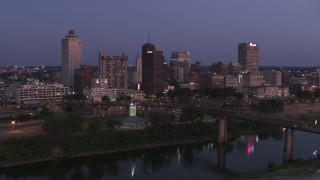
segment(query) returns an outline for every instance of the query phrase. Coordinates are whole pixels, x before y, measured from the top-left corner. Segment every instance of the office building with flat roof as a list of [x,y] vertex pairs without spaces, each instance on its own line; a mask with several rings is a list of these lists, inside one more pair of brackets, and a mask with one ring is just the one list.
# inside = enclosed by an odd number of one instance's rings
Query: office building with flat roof
[[242,67],[242,71],[247,72],[259,71],[259,45],[255,43],[247,42],[249,43],[242,43],[238,44],[238,62],[241,66]]

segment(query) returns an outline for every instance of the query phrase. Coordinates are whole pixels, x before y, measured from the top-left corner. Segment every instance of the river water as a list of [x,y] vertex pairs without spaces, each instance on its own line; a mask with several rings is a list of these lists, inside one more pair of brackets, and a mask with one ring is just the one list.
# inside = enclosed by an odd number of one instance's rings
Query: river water
[[[0,169],[0,179],[28,179],[32,180],[55,179],[80,179],[112,179],[116,180],[137,179],[147,180],[182,179],[190,180],[197,179],[205,180],[208,179],[224,179],[228,175],[250,172],[267,168],[268,163],[272,163],[280,165],[283,164],[284,134],[280,129],[257,134],[248,135],[244,135],[228,142],[226,146],[219,146],[213,142],[206,142],[147,149],[127,152],[115,153],[70,159],[66,159],[8,168]],[[316,150],[320,151],[320,135],[298,131],[294,131],[294,144],[293,159],[301,158],[305,159],[314,158],[313,152]]]

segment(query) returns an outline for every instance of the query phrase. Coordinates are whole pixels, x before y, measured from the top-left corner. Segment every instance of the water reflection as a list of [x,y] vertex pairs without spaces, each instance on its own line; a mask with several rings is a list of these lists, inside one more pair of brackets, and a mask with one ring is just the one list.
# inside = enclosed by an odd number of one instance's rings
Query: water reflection
[[[206,179],[220,179],[226,176],[226,174],[234,174],[266,168],[268,163],[282,164],[281,157],[283,156],[284,136],[282,131],[279,129],[274,131],[260,133],[256,135],[245,135],[224,144],[218,144],[214,142],[197,143],[165,147],[152,148],[148,149],[117,153],[70,159],[63,159],[29,165],[18,166],[13,168],[4,168],[0,169],[0,179],[104,179],[108,178],[113,179],[151,179],[172,179],[174,178],[179,179],[183,178],[188,179],[193,179],[197,178]],[[303,158],[303,152],[310,154],[307,147],[314,149],[320,149],[320,142],[316,142],[311,145],[306,143],[306,141],[298,141],[295,147],[295,151],[299,152],[299,156]],[[319,135],[298,132],[295,138],[301,139],[305,136],[314,139],[319,138]]]

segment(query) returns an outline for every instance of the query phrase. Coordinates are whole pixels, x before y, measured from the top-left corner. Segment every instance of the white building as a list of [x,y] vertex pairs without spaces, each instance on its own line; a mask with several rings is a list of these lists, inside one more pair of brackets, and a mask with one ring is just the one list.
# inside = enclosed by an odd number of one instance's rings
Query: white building
[[13,87],[14,91],[15,101],[19,104],[32,104],[47,100],[58,100],[64,98],[62,97],[69,94],[69,87],[62,86],[64,85],[62,84],[40,84],[38,85],[17,85]]
[[135,83],[140,83],[141,85],[142,81],[142,60],[140,56],[138,55],[136,59],[135,65],[134,80]]
[[68,35],[67,35],[64,40],[63,38],[61,43],[62,45],[62,82],[65,86],[72,87],[74,86],[74,73],[75,69],[78,69],[82,63],[82,42],[80,38],[76,36],[73,30],[70,30]]

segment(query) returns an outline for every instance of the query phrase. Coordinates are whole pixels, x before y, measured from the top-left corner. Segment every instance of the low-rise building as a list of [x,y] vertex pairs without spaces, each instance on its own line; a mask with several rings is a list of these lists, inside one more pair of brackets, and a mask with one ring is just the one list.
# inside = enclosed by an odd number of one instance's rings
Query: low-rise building
[[40,84],[36,85],[32,84],[33,85],[27,84],[29,85],[16,85],[8,87],[9,89],[13,90],[14,94],[15,102],[19,104],[31,104],[40,103],[41,101],[52,100],[59,100],[63,98],[63,96],[65,96],[69,94],[69,87],[62,86],[64,85],[62,84]]

